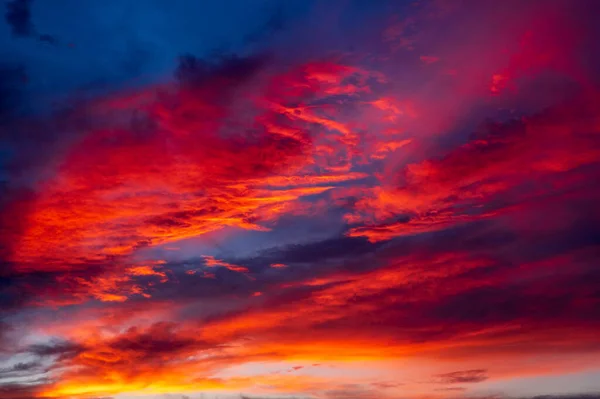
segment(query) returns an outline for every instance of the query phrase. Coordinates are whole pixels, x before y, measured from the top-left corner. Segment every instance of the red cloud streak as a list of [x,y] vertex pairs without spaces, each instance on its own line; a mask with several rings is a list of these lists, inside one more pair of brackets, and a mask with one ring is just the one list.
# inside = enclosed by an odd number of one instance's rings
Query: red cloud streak
[[[599,258],[600,92],[587,49],[592,29],[579,8],[557,2],[522,4],[519,16],[490,1],[468,7],[440,2],[414,4],[409,19],[395,18],[377,34],[371,50],[323,56],[299,51],[297,57],[272,56],[225,59],[213,65],[183,57],[175,80],[99,97],[72,108],[78,122],[56,152],[38,161],[44,172],[28,189],[8,191],[0,219],[3,263],[0,298],[8,322],[0,321],[0,352],[8,365],[0,370],[0,399],[34,397],[52,398],[211,392],[294,395],[328,399],[346,397],[444,397],[513,378],[575,372],[597,368],[600,320]],[[449,33],[440,39],[440,26]]]

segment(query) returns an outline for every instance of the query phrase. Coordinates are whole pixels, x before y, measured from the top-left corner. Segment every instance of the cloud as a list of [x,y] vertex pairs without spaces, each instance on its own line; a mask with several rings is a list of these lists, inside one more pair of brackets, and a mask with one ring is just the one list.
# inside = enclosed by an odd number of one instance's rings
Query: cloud
[[[570,331],[580,331],[582,340],[577,344],[564,341],[562,349],[577,352],[592,342],[586,332],[588,323],[595,325],[597,317],[575,304],[595,300],[585,294],[567,293],[560,288],[563,283],[575,279],[580,288],[583,276],[591,272],[589,258],[568,277],[557,280],[547,278],[519,285],[506,283],[519,278],[520,272],[505,265],[489,263],[482,259],[471,259],[467,256],[446,254],[438,257],[418,259],[400,258],[386,268],[357,275],[341,274],[324,277],[319,281],[305,283],[310,290],[290,296],[283,294],[259,308],[251,309],[211,321],[210,336],[223,340],[242,335],[252,337],[259,352],[272,347],[284,351],[290,356],[324,356],[324,352],[333,357],[378,357],[380,352],[378,341],[387,342],[387,353],[425,350],[430,345],[442,345],[437,351],[451,357],[462,351],[483,356],[488,349],[500,355],[505,340],[513,342],[510,351],[524,351],[536,353],[552,352],[550,341],[536,345],[534,336],[570,325]],[[548,262],[529,264],[527,273],[545,273]],[[354,352],[340,351],[351,342],[361,342],[361,347]],[[556,266],[570,264],[572,258],[568,257],[561,260],[547,260]],[[296,331],[313,330],[313,335],[309,341]],[[561,341],[553,332],[543,340]],[[311,346],[310,342],[323,342],[328,342],[323,346]],[[446,351],[444,342],[453,344]],[[475,373],[474,379],[482,378],[481,373]]]
[[34,27],[31,21],[31,12],[30,8],[33,0],[12,0],[6,3],[6,10],[5,15],[6,21],[11,27],[13,35],[19,37],[28,37],[34,33]]
[[534,396],[531,398],[540,399],[597,399],[600,395],[600,394],[591,393],[585,394],[587,393],[582,393],[582,394],[560,395],[546,395]]
[[[95,256],[114,256],[128,253],[142,242],[155,244],[198,235],[232,225],[254,230],[268,230],[264,224],[277,218],[280,211],[293,206],[293,202],[305,196],[316,195],[330,190],[332,186],[296,187],[277,189],[268,188],[269,181],[261,181],[274,173],[292,173],[308,161],[305,152],[311,139],[305,132],[292,138],[268,131],[281,115],[276,111],[260,110],[257,128],[230,131],[229,125],[223,123],[223,119],[234,105],[223,102],[246,84],[244,76],[256,67],[252,63],[226,60],[213,71],[193,62],[181,73],[183,85],[175,88],[169,101],[158,98],[152,92],[139,94],[150,99],[150,104],[133,102],[132,106],[150,107],[146,117],[163,126],[161,131],[146,130],[143,134],[126,126],[94,130],[67,154],[50,189],[40,193],[30,216],[31,223],[37,227],[25,231],[15,252],[36,254],[47,265],[70,258],[72,262],[84,255],[90,261]],[[127,115],[128,105],[109,100],[97,106],[100,111]],[[39,236],[57,228],[62,231],[62,241],[60,253],[52,253],[58,248]],[[96,229],[109,224],[115,229],[106,243],[98,242]],[[143,182],[145,186],[135,197],[120,192],[125,186]],[[104,208],[103,198],[107,195],[115,196],[114,206],[99,213],[97,207]],[[146,217],[142,218],[131,213],[138,206],[147,207]],[[51,214],[69,221],[59,227]],[[75,209],[72,201],[84,201],[89,205]],[[16,263],[33,261],[20,256],[12,259]],[[173,145],[167,149],[163,144],[167,134]],[[73,200],[66,203],[57,199],[66,195]],[[105,247],[96,255],[92,254],[99,245]],[[110,159],[109,163],[96,163],[100,158]],[[274,98],[267,101],[290,101],[283,98]],[[168,195],[156,196],[162,190],[167,190]],[[89,190],[81,191],[81,184],[88,185]],[[137,156],[123,157],[123,151]],[[146,159],[155,159],[155,165],[147,163]],[[240,107],[245,103],[244,96],[240,96]],[[170,101],[175,101],[175,109],[170,105]]]
[[[535,201],[549,201],[553,197],[559,200],[561,194],[571,183],[567,172],[576,171],[586,165],[595,165],[600,145],[594,136],[588,136],[587,132],[594,129],[595,113],[593,109],[596,99],[583,96],[572,100],[577,106],[569,104],[560,105],[529,118],[501,123],[486,123],[470,141],[441,158],[408,165],[399,175],[402,181],[400,185],[375,187],[368,196],[364,197],[355,204],[356,212],[347,216],[352,222],[361,221],[364,225],[349,230],[349,236],[365,236],[374,242],[404,235],[420,234],[445,229],[451,226],[498,216]],[[524,187],[532,178],[561,181],[561,187],[554,190],[546,190]],[[552,142],[544,142],[542,137],[548,129],[556,129]],[[578,152],[565,151],[566,146],[579,148]],[[527,173],[521,173],[521,168],[527,165]],[[400,221],[397,215],[406,215]]]
[[32,21],[31,8],[34,0],[11,0],[6,2],[5,20],[11,28],[11,32],[14,37],[20,37],[24,38],[38,35],[38,41],[56,45],[57,41],[54,36],[47,34],[37,34],[36,29]]
[[28,399],[36,397],[39,393],[40,390],[39,387],[40,384],[32,383],[34,384],[20,383],[9,383],[5,384],[0,384],[0,398],[5,399]]
[[326,398],[337,399],[347,398],[366,399],[385,398],[388,396],[382,393],[375,390],[362,386],[359,384],[347,384],[344,386],[342,386],[337,389],[331,390],[326,392],[325,395]]
[[65,341],[58,341],[47,344],[34,344],[28,348],[28,352],[41,357],[53,356],[57,356],[59,360],[67,359],[71,358],[75,356],[84,349],[82,346],[76,343]]
[[[62,368],[66,368],[66,373],[61,373],[62,377],[60,381],[50,382],[39,388],[52,395],[77,394],[88,392],[86,386],[99,378],[105,381],[102,388],[98,388],[88,391],[115,392],[121,387],[132,387],[145,385],[145,380],[153,375],[162,381],[169,374],[173,384],[193,381],[187,377],[175,377],[180,373],[194,365],[194,356],[204,351],[216,350],[215,346],[194,337],[193,331],[182,331],[172,323],[157,322],[145,328],[132,327],[122,333],[106,339],[100,337],[88,336],[86,340],[78,344],[68,343],[57,343],[50,345],[39,344],[31,347],[27,350],[38,356],[58,356]],[[208,363],[200,369],[207,369],[212,366]]]
[[164,323],[153,324],[147,331],[141,331],[137,328],[133,327],[113,341],[109,345],[117,351],[128,353],[138,353],[145,358],[160,357],[183,351],[188,351],[193,348],[197,349],[208,346],[207,345],[190,337],[177,337],[173,332],[174,326]]
[[468,370],[451,372],[449,373],[439,374],[435,376],[442,384],[454,384],[475,383],[482,382],[488,379],[487,370],[481,369],[475,369],[473,370]]
[[597,399],[600,395],[596,393],[592,392],[587,393],[583,392],[581,393],[577,393],[561,395],[548,395],[526,396],[514,396],[500,395],[492,396],[490,397],[498,398],[533,399]]
[[[598,191],[593,184],[600,170],[598,91],[580,54],[591,28],[586,21],[579,30],[559,2],[499,6],[488,2],[465,8],[435,4],[407,5],[407,19],[388,27],[370,24],[389,20],[389,10],[373,4],[334,15],[332,22],[299,24],[307,37],[257,53],[245,48],[235,55],[218,52],[204,58],[186,53],[177,60],[174,73],[156,81],[66,101],[50,112],[27,111],[27,118],[21,118],[21,68],[0,71],[1,141],[3,182],[0,202],[2,355],[11,361],[2,371],[12,379],[3,387],[2,397],[69,397],[219,392],[324,398],[382,398],[463,395],[465,384],[500,382],[530,374],[575,373],[595,367],[599,348],[596,335],[600,321],[598,282]],[[344,40],[343,52],[329,51],[330,36]],[[14,381],[18,375],[32,380],[29,385]],[[265,29],[280,29],[276,17]],[[343,25],[361,25],[350,34]]]
[[38,374],[44,370],[40,362],[36,361],[31,361],[29,362],[20,362],[13,365],[9,367],[0,368],[0,379],[12,378],[17,377],[21,378]]
[[258,255],[248,259],[239,259],[240,262],[252,264],[257,267],[279,263],[288,265],[291,264],[312,264],[316,262],[335,262],[336,260],[349,259],[353,257],[360,257],[366,254],[376,251],[380,245],[370,243],[362,238],[357,238],[340,236],[329,238],[324,240],[299,244],[294,244],[262,250]]
[[201,59],[191,54],[185,54],[180,57],[174,74],[177,80],[183,85],[187,87],[196,87],[216,82],[222,79],[227,80],[234,84],[239,84],[248,79],[257,73],[261,66],[264,66],[265,59],[260,56],[240,57],[234,54],[215,54],[215,60],[209,60]]

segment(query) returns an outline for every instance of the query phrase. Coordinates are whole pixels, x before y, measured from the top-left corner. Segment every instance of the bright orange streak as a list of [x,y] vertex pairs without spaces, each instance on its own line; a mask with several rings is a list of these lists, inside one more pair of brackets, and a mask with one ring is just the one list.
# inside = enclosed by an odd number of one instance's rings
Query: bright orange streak
[[236,265],[225,262],[214,258],[213,256],[203,255],[203,257],[208,267],[216,267],[218,266],[226,268],[232,271],[244,273],[248,273],[249,271],[250,270],[245,267]]

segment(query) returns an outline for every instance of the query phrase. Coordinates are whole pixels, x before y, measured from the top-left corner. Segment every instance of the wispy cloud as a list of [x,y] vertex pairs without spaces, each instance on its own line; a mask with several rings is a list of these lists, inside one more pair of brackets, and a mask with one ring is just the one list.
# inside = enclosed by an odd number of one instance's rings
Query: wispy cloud
[[[426,1],[414,3],[289,3],[252,25],[257,33],[238,32],[235,51],[208,54],[191,47],[171,62],[172,72],[93,92],[83,90],[56,97],[50,109],[42,99],[51,91],[39,76],[41,67],[27,61],[0,69],[0,399],[180,395],[194,399],[204,394],[249,398],[467,398],[525,376],[574,375],[597,368],[599,322],[598,268],[599,226],[600,123],[597,57],[590,51],[597,25],[585,7],[561,1],[477,3]],[[12,39],[32,36],[51,43],[54,37],[36,34],[38,14],[31,1],[9,1],[5,7]],[[132,30],[148,18],[146,7],[159,7],[161,19],[153,28],[181,32],[189,28],[169,25],[177,12],[166,5],[132,5],[126,14]],[[39,51],[62,51],[30,42]],[[596,399],[582,394],[564,399]]]

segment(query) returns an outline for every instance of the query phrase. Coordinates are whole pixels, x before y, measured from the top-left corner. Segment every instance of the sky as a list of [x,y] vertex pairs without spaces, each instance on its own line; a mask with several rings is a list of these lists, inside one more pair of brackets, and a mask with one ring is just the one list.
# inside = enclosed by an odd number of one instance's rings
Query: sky
[[219,0],[3,0],[0,27],[0,399],[66,398],[121,399],[600,399],[600,46],[600,4],[593,0]]

